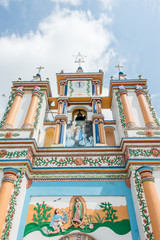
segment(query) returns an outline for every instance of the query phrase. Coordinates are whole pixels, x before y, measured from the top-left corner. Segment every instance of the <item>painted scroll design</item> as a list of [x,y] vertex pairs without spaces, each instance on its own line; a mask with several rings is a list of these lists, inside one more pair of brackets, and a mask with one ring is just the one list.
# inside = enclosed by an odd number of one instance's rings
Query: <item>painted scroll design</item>
[[130,157],[141,157],[139,156],[146,157],[153,157],[157,158],[155,157],[160,157],[160,149],[153,147],[150,149],[143,149],[145,148],[137,149],[129,149],[129,153]]
[[143,222],[143,226],[145,234],[145,238],[150,240],[154,240],[153,231],[152,233],[152,228],[150,220],[149,212],[148,211],[147,204],[145,199],[143,187],[142,185],[138,171],[136,169],[134,176],[134,181],[137,193],[137,197],[140,210],[141,214],[142,222]]
[[13,193],[10,200],[9,206],[5,220],[5,223],[4,228],[2,234],[2,238],[0,239],[5,240],[9,240],[10,232],[12,228],[13,221],[13,217],[15,213],[16,209],[17,200],[17,196],[18,196],[20,192],[21,184],[24,173],[23,174],[20,170],[19,175],[15,183]]
[[12,152],[5,150],[0,150],[0,158],[10,159],[13,158],[25,158],[27,156],[28,152],[29,151],[22,150],[24,151],[16,151]]
[[36,115],[35,115],[33,127],[36,129],[37,127],[38,122],[40,113],[40,110],[42,106],[43,99],[44,93],[40,93],[42,94],[40,95],[38,105],[36,111]]

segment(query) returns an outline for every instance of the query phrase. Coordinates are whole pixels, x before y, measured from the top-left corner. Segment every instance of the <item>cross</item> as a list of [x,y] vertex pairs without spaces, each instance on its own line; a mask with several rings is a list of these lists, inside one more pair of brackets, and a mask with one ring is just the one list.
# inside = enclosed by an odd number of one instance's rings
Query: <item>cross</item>
[[45,68],[41,66],[36,68],[37,69],[39,69],[38,74],[39,74],[42,69],[43,69]]
[[117,67],[119,70],[120,73],[120,68],[123,68],[123,66],[121,66],[118,64],[118,65],[114,67]]
[[76,56],[75,63],[79,63],[79,67],[81,67],[81,63],[85,62],[84,59],[86,56],[82,55],[81,54],[79,51],[78,55],[74,55],[75,58]]

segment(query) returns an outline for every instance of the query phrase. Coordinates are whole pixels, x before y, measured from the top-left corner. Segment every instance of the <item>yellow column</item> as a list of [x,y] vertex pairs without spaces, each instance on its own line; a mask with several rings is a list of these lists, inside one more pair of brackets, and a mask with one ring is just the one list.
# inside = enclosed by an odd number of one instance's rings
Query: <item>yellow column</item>
[[56,123],[55,133],[54,140],[54,144],[59,144],[60,130],[60,120],[57,120]]
[[143,116],[145,123],[146,126],[149,127],[154,127],[155,125],[155,123],[150,110],[145,96],[144,93],[143,88],[141,86],[137,86],[136,88],[136,92],[140,106]]
[[19,109],[20,104],[22,99],[23,93],[24,95],[23,88],[24,87],[19,87],[16,92],[15,94],[15,98],[13,102],[10,110],[6,120],[3,127],[4,129],[8,128],[12,128],[14,125],[15,120],[17,113]]
[[100,143],[104,144],[105,143],[105,139],[104,128],[103,120],[101,118],[99,121],[99,131],[100,139]]
[[40,89],[39,87],[35,87],[34,91],[33,92],[31,102],[26,116],[23,126],[23,128],[32,128],[33,126],[35,115],[39,99],[39,97],[41,93],[40,94]]
[[0,190],[0,237],[1,237],[5,220],[6,215],[8,208],[8,207],[10,200],[13,189],[16,176],[18,172],[18,170],[13,168],[5,168],[4,171],[4,176],[2,180],[2,184]]
[[127,128],[133,128],[135,125],[135,123],[132,111],[128,97],[126,89],[125,90],[124,86],[120,86],[119,88],[120,88],[119,92],[121,99],[124,113],[125,117],[126,124]]
[[142,167],[138,169],[138,171],[140,174],[142,183],[148,208],[151,221],[151,223],[153,230],[154,238],[155,240],[159,240],[160,238],[160,202],[154,181],[154,176],[153,178],[152,173],[153,169],[152,168],[147,166],[148,167]]

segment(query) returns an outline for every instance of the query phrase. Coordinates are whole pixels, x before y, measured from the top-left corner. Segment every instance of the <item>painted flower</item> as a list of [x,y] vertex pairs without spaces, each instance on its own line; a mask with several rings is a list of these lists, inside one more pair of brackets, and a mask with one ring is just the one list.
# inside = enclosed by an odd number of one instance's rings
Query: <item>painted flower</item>
[[6,132],[4,136],[6,138],[11,138],[13,134],[12,132]]
[[78,165],[82,165],[83,163],[83,159],[81,158],[76,158],[75,160],[74,158],[74,162],[78,167]]
[[94,227],[94,224],[90,224],[89,227],[91,229],[95,228]]
[[150,150],[152,156],[157,157],[159,157],[160,155],[160,150],[159,150],[156,148],[151,148],[151,152]]
[[145,135],[148,137],[153,137],[154,136],[154,132],[150,129],[146,129],[148,130],[145,130]]

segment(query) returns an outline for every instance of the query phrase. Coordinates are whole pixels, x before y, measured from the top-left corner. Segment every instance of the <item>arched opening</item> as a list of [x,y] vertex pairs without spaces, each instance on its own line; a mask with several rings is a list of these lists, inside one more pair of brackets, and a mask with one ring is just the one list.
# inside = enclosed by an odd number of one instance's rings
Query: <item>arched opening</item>
[[107,127],[105,128],[105,132],[106,142],[107,146],[115,146],[116,145],[114,133],[114,128],[112,127]]
[[50,128],[46,129],[45,135],[44,146],[45,147],[51,147],[53,145],[54,135],[55,129],[53,128]]
[[72,121],[83,121],[87,120],[87,114],[86,110],[79,108],[80,109],[75,109],[72,113]]

